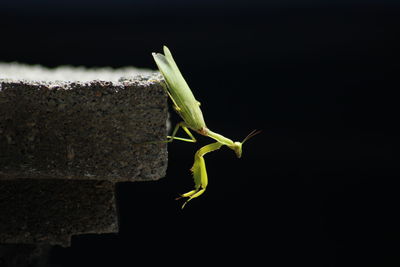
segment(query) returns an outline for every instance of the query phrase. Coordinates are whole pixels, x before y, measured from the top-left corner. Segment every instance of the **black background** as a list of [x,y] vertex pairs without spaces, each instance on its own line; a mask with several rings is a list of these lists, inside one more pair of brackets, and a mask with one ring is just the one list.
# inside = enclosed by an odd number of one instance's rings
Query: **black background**
[[[237,159],[232,151],[226,149],[207,155],[206,159],[210,181],[206,194],[192,202],[182,211],[176,196],[191,189],[192,181],[189,171],[195,151],[210,140],[200,137],[198,144],[175,142],[169,145],[169,167],[167,177],[156,182],[119,184],[117,188],[120,222],[120,234],[86,235],[73,238],[72,247],[53,249],[50,262],[59,266],[94,266],[107,263],[111,266],[129,266],[145,260],[148,265],[155,263],[180,265],[203,264],[258,264],[276,266],[399,266],[400,235],[398,214],[399,204],[399,169],[398,92],[400,6],[390,1],[248,1],[121,1],[2,1],[0,7],[1,42],[0,60],[42,64],[51,67],[63,64],[118,67],[128,65],[155,69],[151,52],[161,52],[164,44],[168,45],[187,80],[200,102],[208,128],[238,141],[254,129],[263,129],[262,133],[244,145],[243,158]],[[179,119],[174,113],[172,120],[176,123]]]

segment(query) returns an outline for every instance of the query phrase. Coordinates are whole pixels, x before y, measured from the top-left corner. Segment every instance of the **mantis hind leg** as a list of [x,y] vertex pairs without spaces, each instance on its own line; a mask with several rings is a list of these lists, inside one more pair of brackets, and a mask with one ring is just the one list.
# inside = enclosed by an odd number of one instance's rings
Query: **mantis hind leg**
[[[167,141],[165,142],[172,142],[173,140],[177,140],[189,142],[197,142],[196,138],[193,135],[190,131],[185,122],[182,121],[177,124],[174,129],[171,136],[167,136]],[[176,134],[180,127],[181,128],[187,133],[187,134],[190,138],[191,139],[179,137],[176,137]]]

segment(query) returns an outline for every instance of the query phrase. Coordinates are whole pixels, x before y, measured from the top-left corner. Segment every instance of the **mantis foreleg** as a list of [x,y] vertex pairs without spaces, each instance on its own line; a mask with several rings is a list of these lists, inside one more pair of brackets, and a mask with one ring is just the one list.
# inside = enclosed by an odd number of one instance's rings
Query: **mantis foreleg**
[[181,197],[186,197],[189,199],[183,204],[182,208],[184,208],[187,203],[192,199],[197,197],[204,193],[208,183],[208,178],[207,174],[205,161],[203,156],[207,153],[211,152],[220,148],[223,144],[216,142],[211,144],[204,146],[197,151],[195,155],[193,167],[191,169],[193,176],[195,184],[195,189],[191,191],[181,195]]
[[[167,142],[171,142],[174,140],[179,140],[189,142],[197,142],[197,141],[188,128],[185,122],[182,121],[177,124],[174,129],[171,136],[167,136],[168,139]],[[180,127],[181,128],[187,133],[187,134],[190,138],[190,139],[179,137],[177,137],[175,136]]]

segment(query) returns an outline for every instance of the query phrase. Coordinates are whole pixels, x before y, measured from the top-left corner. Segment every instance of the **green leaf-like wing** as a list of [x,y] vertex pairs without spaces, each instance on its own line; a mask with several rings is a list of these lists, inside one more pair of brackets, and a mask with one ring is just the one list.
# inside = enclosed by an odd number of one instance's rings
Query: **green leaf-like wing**
[[205,124],[201,110],[199,106],[200,104],[195,98],[191,90],[182,75],[178,67],[175,62],[169,49],[164,45],[164,55],[157,53],[152,54],[155,61],[158,67],[166,82],[167,86],[167,91],[175,106],[175,108],[182,118],[188,125],[191,128],[195,130],[200,130],[205,127]]

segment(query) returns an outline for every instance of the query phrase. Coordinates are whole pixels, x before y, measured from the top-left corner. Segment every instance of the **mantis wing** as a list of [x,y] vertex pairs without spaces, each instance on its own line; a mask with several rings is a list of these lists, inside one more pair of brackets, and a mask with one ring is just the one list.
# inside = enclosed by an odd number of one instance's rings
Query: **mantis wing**
[[164,55],[156,53],[152,54],[155,61],[158,67],[166,82],[168,88],[167,92],[174,104],[175,108],[182,118],[187,124],[191,128],[195,130],[199,130],[206,127],[203,116],[201,110],[199,106],[200,104],[195,98],[193,94],[178,68],[173,58],[171,53],[168,48],[164,46]]

